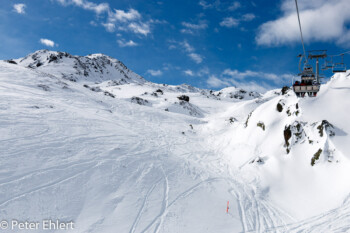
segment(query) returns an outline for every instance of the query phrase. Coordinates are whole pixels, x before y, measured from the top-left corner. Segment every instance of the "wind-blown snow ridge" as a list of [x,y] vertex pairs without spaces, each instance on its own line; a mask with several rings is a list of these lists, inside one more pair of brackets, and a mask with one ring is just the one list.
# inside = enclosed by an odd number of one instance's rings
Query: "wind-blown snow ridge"
[[[327,84],[323,85],[317,98],[297,98],[291,90],[284,94],[279,90],[273,90],[263,94],[245,91],[238,88],[228,88],[218,91],[204,90],[187,85],[173,86],[148,82],[130,70],[118,60],[101,54],[95,54],[84,57],[73,56],[67,53],[41,50],[20,59],[0,62],[0,213],[3,220],[12,219],[38,221],[45,219],[58,219],[75,222],[74,232],[305,232],[347,232],[350,228],[350,210],[349,206],[350,186],[348,179],[350,171],[350,141],[347,109],[350,109],[350,79],[347,73],[335,75]],[[230,202],[229,213],[226,213],[226,201]],[[12,232],[23,232],[17,228]]]

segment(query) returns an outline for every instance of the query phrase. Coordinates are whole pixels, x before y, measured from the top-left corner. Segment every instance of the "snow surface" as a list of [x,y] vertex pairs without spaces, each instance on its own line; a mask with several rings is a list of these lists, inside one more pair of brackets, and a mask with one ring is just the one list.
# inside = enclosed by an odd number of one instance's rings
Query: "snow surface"
[[[218,92],[203,90],[186,85],[174,86],[151,83],[134,73],[119,61],[101,54],[79,57],[64,53],[41,50],[24,58],[14,60],[18,65],[0,61],[0,216],[5,220],[39,221],[49,219],[75,222],[75,229],[69,232],[240,232],[350,232],[350,154],[348,110],[350,106],[350,79],[347,74],[337,74],[327,84],[323,85],[317,98],[298,99],[291,90],[282,96],[280,89],[263,94],[251,93],[235,88],[226,88]],[[291,130],[291,136],[287,146],[283,132],[289,125]],[[318,149],[323,151],[312,167],[311,161]],[[178,99],[182,95],[189,96],[189,102]],[[228,200],[230,204],[229,212],[225,213]],[[39,230],[29,232],[63,232]],[[277,104],[282,105],[282,111],[277,111]],[[49,62],[52,55],[57,56],[56,60]],[[18,228],[9,232],[25,232]],[[325,120],[332,125],[326,127]]]

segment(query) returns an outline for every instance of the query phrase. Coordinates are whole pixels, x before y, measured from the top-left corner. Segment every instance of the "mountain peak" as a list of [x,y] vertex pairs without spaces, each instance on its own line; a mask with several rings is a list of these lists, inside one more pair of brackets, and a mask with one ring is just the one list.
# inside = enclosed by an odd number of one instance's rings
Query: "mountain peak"
[[126,67],[123,63],[116,59],[100,53],[96,54],[92,54],[85,56],[77,56],[65,52],[45,50],[39,50],[24,57],[15,60],[19,65],[47,73],[73,81],[85,80],[88,81],[99,82],[109,80],[117,81],[121,83],[142,83],[146,82],[143,78]]

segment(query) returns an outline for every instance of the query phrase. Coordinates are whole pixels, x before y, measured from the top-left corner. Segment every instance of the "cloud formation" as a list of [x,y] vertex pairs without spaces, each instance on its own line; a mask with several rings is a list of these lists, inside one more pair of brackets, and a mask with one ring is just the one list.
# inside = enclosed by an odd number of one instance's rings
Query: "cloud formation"
[[242,72],[237,70],[225,69],[222,73],[222,77],[225,78],[230,78],[238,80],[243,80],[249,78],[257,78],[266,80],[271,81],[276,84],[280,85],[288,81],[292,80],[293,76],[294,75],[289,74],[285,74],[279,75],[271,73],[261,72],[254,71],[248,70]]
[[187,54],[188,57],[196,63],[199,64],[203,62],[204,57],[197,53],[195,51],[194,47],[189,44],[185,39],[184,41],[179,43],[179,44]]
[[114,22],[118,21],[120,22],[124,22],[133,21],[141,18],[141,15],[137,10],[133,9],[129,9],[129,11],[118,10],[116,9],[115,8],[114,12],[110,12],[109,15],[109,21]]
[[111,8],[108,3],[103,2],[98,4],[91,2],[87,0],[55,0],[65,6],[70,5],[74,5],[83,9],[93,11],[99,16],[105,13],[105,22],[100,24],[109,32],[115,32],[116,30],[123,31],[146,36],[151,33],[151,24],[160,23],[159,21],[150,19],[151,20],[143,20],[141,14],[136,10],[132,8],[128,9],[129,10],[113,9]]
[[133,47],[138,46],[138,44],[131,40],[127,41],[123,40],[117,40],[118,45],[121,47]]
[[207,22],[205,20],[201,20],[196,24],[186,22],[182,22],[182,26],[185,28],[181,29],[182,34],[183,33],[192,34],[194,34],[200,30],[206,29],[208,26]]
[[25,14],[25,12],[26,4],[18,3],[20,4],[14,4],[13,7],[15,12],[19,14]]
[[280,86],[287,82],[291,81],[294,75],[286,74],[277,75],[277,74],[261,72],[248,70],[244,71],[233,70],[229,69],[225,69],[219,76],[215,75],[210,75],[207,81],[208,86],[214,88],[221,88],[231,86],[235,86],[247,90],[252,91],[256,91],[262,93],[274,88],[276,86]]
[[230,28],[237,27],[242,21],[245,22],[251,21],[255,19],[256,17],[255,15],[251,13],[249,13],[242,15],[241,18],[227,17],[225,18],[220,22],[220,26]]
[[183,71],[186,76],[190,76],[194,77],[192,76],[199,77],[207,76],[211,73],[210,72],[208,67],[202,67],[202,68],[195,72],[195,71],[188,69]]
[[[299,0],[299,5],[300,15],[304,39],[307,42],[324,42],[333,41],[339,45],[350,47],[350,28],[347,26],[350,22],[350,1],[346,0],[335,0],[331,1],[321,0]],[[284,0],[281,6],[282,16],[274,20],[266,22],[260,26],[256,39],[256,43],[259,45],[272,46],[278,46],[298,42],[300,41],[300,35],[294,0],[290,1]]]
[[40,38],[40,43],[48,47],[54,47],[56,45],[54,41],[47,39],[42,38],[41,40]]
[[146,74],[147,73],[153,76],[160,76],[164,73],[160,70],[154,70],[151,69],[147,70]]
[[143,21],[141,15],[138,11],[134,9],[130,9],[127,11],[114,9],[114,11],[109,10],[108,13],[107,22],[102,24],[108,32],[114,32],[115,30],[132,32],[136,34],[140,34],[146,36],[150,33],[150,24],[154,21]]
[[233,2],[229,1],[223,1],[217,0],[211,3],[209,3],[205,0],[200,0],[198,4],[205,10],[208,9],[215,9],[218,11],[234,11],[241,7],[241,6],[240,2],[236,1]]
[[85,0],[57,0],[60,4],[65,5],[75,5],[82,8],[86,10],[90,10],[95,12],[96,14],[100,14],[104,12],[108,12],[110,8],[108,3],[102,3],[98,4]]
[[257,17],[252,13],[246,13],[248,14],[244,14],[242,17],[242,21],[251,21],[255,19]]
[[245,82],[239,81],[232,79],[221,79],[214,75],[211,75],[207,80],[207,85],[212,88],[223,88],[233,86],[243,89],[247,91],[255,91],[260,93],[264,93],[269,90],[273,89],[273,87],[263,82],[258,83],[254,81],[249,81]]
[[188,55],[194,62],[198,64],[202,63],[203,59],[204,58],[200,55],[196,53],[189,53]]
[[184,73],[188,76],[194,76],[194,72],[191,70],[185,70]]
[[225,27],[231,28],[233,27],[237,27],[239,24],[239,20],[235,18],[231,17],[227,17],[225,18],[220,22],[220,26]]

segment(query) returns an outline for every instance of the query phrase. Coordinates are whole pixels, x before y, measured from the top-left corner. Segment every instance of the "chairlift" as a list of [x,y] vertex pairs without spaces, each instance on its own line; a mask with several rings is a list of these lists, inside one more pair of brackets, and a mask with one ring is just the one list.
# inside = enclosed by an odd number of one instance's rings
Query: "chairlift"
[[330,59],[325,59],[325,61],[321,68],[322,72],[323,71],[330,69],[333,69],[333,58],[334,57],[330,56]]
[[299,76],[306,77],[313,77],[315,76],[312,65],[308,64],[310,63],[305,63],[302,71],[299,75]]
[[343,73],[347,71],[346,69],[346,65],[343,63],[335,63],[332,70],[333,73]]
[[334,73],[342,73],[346,72],[346,65],[344,63],[344,54],[339,55],[341,56],[341,62],[337,63],[334,63],[332,71]]

